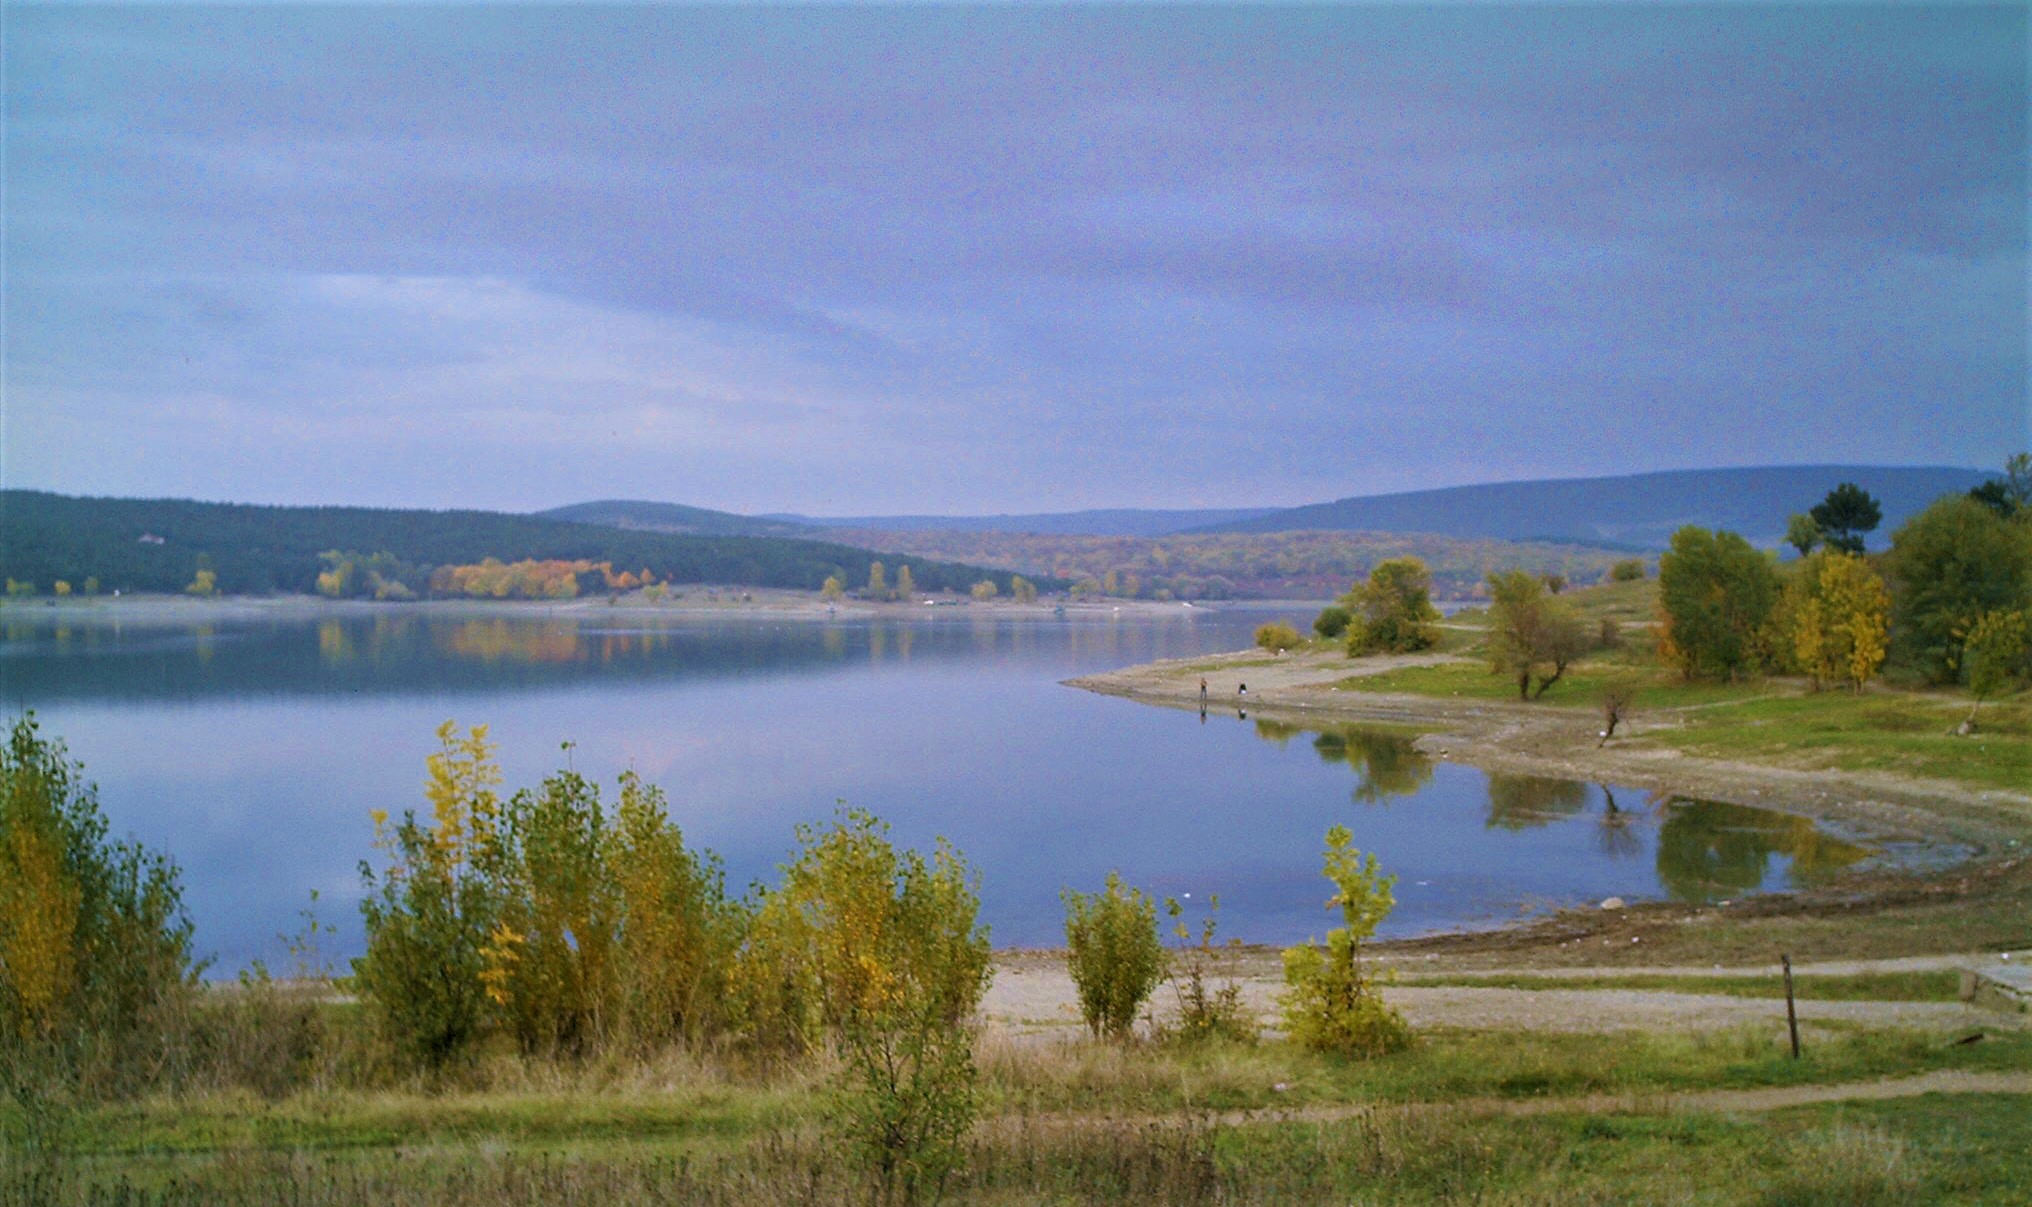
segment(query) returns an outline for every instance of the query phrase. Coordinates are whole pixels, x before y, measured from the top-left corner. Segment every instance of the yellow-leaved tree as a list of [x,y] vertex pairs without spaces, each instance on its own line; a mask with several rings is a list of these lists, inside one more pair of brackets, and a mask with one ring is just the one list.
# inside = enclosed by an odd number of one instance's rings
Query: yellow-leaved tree
[[496,974],[508,961],[496,951],[506,939],[500,928],[499,886],[506,872],[499,830],[501,775],[483,725],[461,736],[455,722],[447,721],[437,731],[441,749],[429,756],[426,795],[433,813],[430,824],[421,823],[412,809],[391,825],[386,810],[372,810],[376,845],[387,861],[379,873],[363,861],[361,910],[367,936],[367,954],[354,962],[355,984],[394,1050],[410,1062],[435,1071],[466,1055],[494,1022],[492,1006],[502,987]]
[[1883,579],[1858,555],[1823,548],[1805,559],[1789,588],[1780,612],[1789,615],[1791,650],[1796,666],[1811,679],[1816,689],[1824,682],[1845,682],[1858,692],[1882,664],[1887,651],[1890,596]]

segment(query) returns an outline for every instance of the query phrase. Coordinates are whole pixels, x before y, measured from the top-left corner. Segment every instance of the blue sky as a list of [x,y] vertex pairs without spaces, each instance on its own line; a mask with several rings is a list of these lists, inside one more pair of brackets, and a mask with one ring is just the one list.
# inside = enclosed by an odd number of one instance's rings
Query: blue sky
[[2027,15],[2020,7],[1712,7],[972,8],[8,7],[5,484],[77,493],[526,509],[609,496],[824,514],[1283,504],[1476,481],[1725,465],[1835,461],[1992,466],[2027,443]]

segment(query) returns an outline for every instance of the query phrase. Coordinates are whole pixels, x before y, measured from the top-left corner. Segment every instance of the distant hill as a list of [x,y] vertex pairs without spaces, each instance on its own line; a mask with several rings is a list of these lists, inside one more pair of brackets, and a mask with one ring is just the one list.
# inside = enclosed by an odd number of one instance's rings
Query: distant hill
[[[59,578],[78,585],[94,577],[102,590],[180,592],[201,567],[214,570],[219,591],[235,594],[313,591],[324,550],[390,554],[415,568],[476,563],[486,558],[609,562],[618,570],[650,569],[662,581],[816,590],[830,574],[852,585],[866,583],[871,561],[884,560],[891,580],[906,562],[921,590],[964,590],[985,577],[1010,590],[1010,573],[820,541],[750,536],[707,536],[638,531],[484,511],[438,511],[327,507],[276,507],[160,499],[81,498],[33,491],[0,491],[0,573],[48,593]],[[1045,591],[1066,585],[1048,580],[1036,584]]]
[[1675,471],[1616,477],[1511,482],[1349,498],[1205,526],[1195,531],[1211,533],[1262,533],[1316,530],[1435,533],[1449,536],[1587,543],[1636,549],[1663,549],[1676,529],[1687,524],[1732,530],[1759,544],[1774,545],[1782,539],[1789,515],[1806,511],[1840,481],[1854,482],[1878,498],[1885,515],[1871,542],[1877,547],[1907,518],[1942,494],[1964,492],[1996,474],[1966,468],[1826,465]]
[[788,522],[812,527],[892,531],[998,532],[1049,535],[1156,536],[1247,520],[1270,513],[1274,508],[1181,510],[1145,509],[1101,509],[1072,512],[959,516],[921,515],[844,517],[813,517],[791,514],[777,514],[758,518]]
[[755,517],[678,504],[628,500],[604,500],[569,505],[535,513],[537,518],[636,530],[696,535],[765,536],[816,539],[822,534],[818,525],[769,517]]

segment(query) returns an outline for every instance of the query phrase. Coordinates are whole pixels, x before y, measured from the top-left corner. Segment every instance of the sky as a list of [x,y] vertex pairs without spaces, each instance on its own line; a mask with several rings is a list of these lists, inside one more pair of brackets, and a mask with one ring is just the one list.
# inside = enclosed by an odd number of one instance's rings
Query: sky
[[2032,442],[2028,395],[2028,16],[2021,6],[1742,5],[1222,7],[0,7],[5,26],[5,352],[0,484],[77,494],[528,510],[605,497],[824,515],[1280,505],[1471,482],[1732,465],[1834,462],[1992,466]]

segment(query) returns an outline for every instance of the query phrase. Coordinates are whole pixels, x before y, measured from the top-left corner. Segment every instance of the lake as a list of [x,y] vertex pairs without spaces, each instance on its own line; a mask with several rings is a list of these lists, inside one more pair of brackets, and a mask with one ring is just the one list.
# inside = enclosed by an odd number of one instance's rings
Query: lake
[[983,874],[983,914],[999,947],[1061,943],[1062,888],[1095,889],[1112,868],[1133,884],[1198,905],[1219,894],[1221,935],[1277,944],[1323,934],[1332,922],[1319,860],[1326,828],[1340,822],[1400,880],[1386,936],[1478,925],[1607,897],[1713,900],[1806,882],[1870,854],[1791,815],[1589,784],[1502,775],[1424,757],[1401,734],[1353,728],[1316,732],[1256,721],[1227,706],[1203,716],[1067,689],[1061,679],[1141,662],[1244,647],[1255,624],[1294,613],[1238,609],[1012,618],[991,608],[954,608],[920,619],[672,618],[641,609],[237,609],[205,622],[145,608],[10,608],[0,616],[0,695],[12,709],[31,708],[95,780],[114,831],[170,852],[181,866],[200,948],[227,974],[260,957],[282,965],[284,942],[316,889],[319,917],[341,928],[326,955],[358,954],[359,860],[370,855],[370,809],[423,808],[424,763],[442,721],[489,725],[511,789],[569,763],[607,785],[629,767],[664,789],[688,841],[721,854],[734,889],[766,877],[791,854],[795,822],[830,818],[838,801],[875,811],[904,846],[948,836]]

